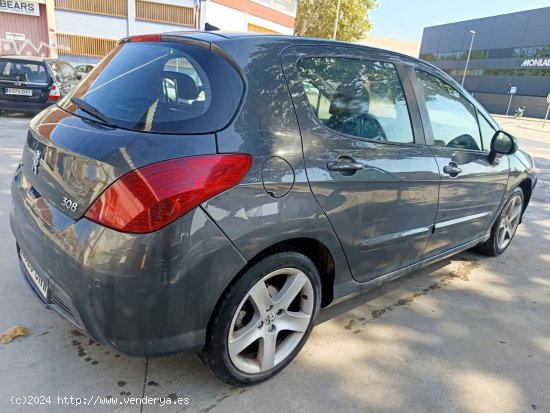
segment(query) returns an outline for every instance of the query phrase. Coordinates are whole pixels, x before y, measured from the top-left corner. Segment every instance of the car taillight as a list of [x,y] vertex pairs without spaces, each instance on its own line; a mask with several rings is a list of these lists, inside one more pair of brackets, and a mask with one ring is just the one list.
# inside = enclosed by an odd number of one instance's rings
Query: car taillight
[[60,92],[59,86],[55,83],[53,83],[50,90],[48,98],[48,100],[59,100],[61,95]]
[[148,233],[162,228],[208,199],[238,184],[250,169],[253,162],[251,156],[246,154],[216,154],[174,159],[153,164],[132,171],[123,176],[106,189],[85,213],[85,217],[104,226],[128,233]]
[[138,35],[130,36],[122,39],[117,43],[121,44],[123,43],[148,42],[159,42],[163,39],[161,39],[161,34],[147,34],[143,35]]

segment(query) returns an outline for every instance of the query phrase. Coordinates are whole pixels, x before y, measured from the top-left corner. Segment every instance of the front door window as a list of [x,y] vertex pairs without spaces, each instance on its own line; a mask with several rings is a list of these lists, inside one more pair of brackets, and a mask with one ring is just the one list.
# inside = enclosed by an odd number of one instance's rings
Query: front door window
[[476,112],[474,106],[467,100],[451,85],[428,73],[417,69],[416,74],[424,98],[432,130],[435,145],[452,148],[476,150],[481,150],[482,147],[479,128],[476,117]]

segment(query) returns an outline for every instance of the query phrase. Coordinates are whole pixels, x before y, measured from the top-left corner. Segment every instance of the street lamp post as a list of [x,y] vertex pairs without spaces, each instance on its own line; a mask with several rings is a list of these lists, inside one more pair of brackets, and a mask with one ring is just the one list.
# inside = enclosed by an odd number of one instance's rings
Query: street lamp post
[[464,84],[465,78],[469,63],[471,53],[473,45],[474,39],[476,33],[474,30],[470,30],[471,35],[472,33],[471,41],[469,49],[466,63],[464,73],[462,79],[461,85],[464,86]]
[[337,4],[336,13],[333,30],[333,34],[332,39],[335,40],[336,40],[337,31],[338,27],[339,20],[340,8],[341,0],[337,0]]

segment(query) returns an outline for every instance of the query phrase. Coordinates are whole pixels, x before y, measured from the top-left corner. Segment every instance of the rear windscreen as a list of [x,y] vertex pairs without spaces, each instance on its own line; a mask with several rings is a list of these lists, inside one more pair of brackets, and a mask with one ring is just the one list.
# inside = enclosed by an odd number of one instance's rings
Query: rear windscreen
[[61,82],[74,81],[78,80],[78,75],[76,71],[72,66],[65,62],[61,61],[53,61],[49,64],[57,81]]
[[48,75],[43,64],[39,63],[14,60],[0,59],[0,80],[14,81],[32,83],[42,83],[44,84],[48,83]]
[[[139,131],[180,134],[213,132],[221,129],[227,125],[235,113],[242,97],[244,87],[242,79],[233,67],[221,56],[205,48],[184,44],[164,42],[141,42],[121,44],[99,64],[74,91],[74,95],[91,105],[118,127]],[[62,108],[70,112],[85,116],[70,100],[72,94],[58,103]]]

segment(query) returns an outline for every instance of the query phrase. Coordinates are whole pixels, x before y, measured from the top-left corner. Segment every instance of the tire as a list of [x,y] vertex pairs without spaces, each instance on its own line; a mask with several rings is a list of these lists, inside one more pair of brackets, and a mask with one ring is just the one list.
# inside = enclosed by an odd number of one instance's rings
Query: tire
[[309,336],[319,311],[321,296],[321,284],[318,272],[313,262],[303,254],[293,251],[284,251],[267,256],[249,268],[225,292],[215,310],[208,329],[206,345],[203,351],[203,358],[206,364],[218,378],[229,384],[243,386],[252,385],[269,379],[286,367],[300,351]]
[[491,230],[490,238],[484,242],[478,245],[476,249],[482,253],[491,256],[497,256],[501,254],[508,248],[521,221],[523,212],[524,200],[524,195],[521,188],[515,188],[494,224]]

